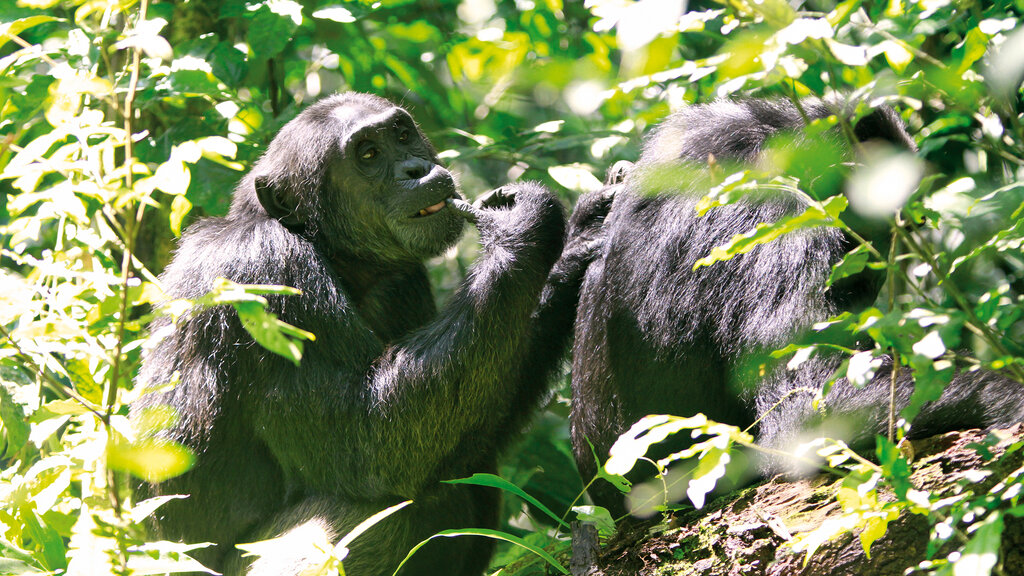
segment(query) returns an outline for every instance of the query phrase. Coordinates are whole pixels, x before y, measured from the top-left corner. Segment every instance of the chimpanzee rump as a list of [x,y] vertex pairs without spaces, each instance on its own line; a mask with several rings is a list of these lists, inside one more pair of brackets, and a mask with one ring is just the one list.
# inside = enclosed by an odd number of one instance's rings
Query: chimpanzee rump
[[[162,434],[191,448],[198,457],[194,469],[179,477],[140,489],[143,494],[187,494],[187,499],[170,501],[157,512],[156,526],[162,538],[216,544],[198,556],[207,566],[231,574],[296,574],[306,567],[311,541],[297,537],[298,545],[247,567],[233,545],[277,536],[301,526],[322,532],[332,543],[370,515],[409,498],[415,501],[356,540],[344,564],[349,575],[390,575],[411,547],[442,529],[496,526],[497,491],[439,482],[494,470],[496,457],[544,394],[546,380],[571,334],[576,293],[593,250],[587,214],[575,217],[563,259],[552,269],[563,248],[564,212],[557,200],[540,186],[525,183],[506,187],[475,207],[462,201],[450,172],[440,165],[435,151],[406,111],[376,96],[349,93],[330,97],[308,108],[281,130],[257,164],[236,189],[228,216],[199,221],[186,232],[162,280],[171,298],[196,298],[208,292],[218,276],[240,283],[288,285],[302,290],[301,296],[268,298],[268,309],[290,324],[315,333],[298,367],[255,344],[229,305],[188,315],[144,360],[139,385],[160,386],[181,375],[175,388],[146,395],[132,411],[165,404],[176,408],[178,421]],[[483,252],[447,306],[436,312],[423,261],[444,251],[460,236],[466,218],[479,228]],[[484,570],[491,552],[490,539],[441,538],[421,549],[402,573],[413,575],[471,575]]]
[[[796,392],[801,388],[816,390],[833,374],[841,360],[818,354],[794,370],[769,366],[767,375],[751,372],[749,358],[784,346],[816,323],[832,316],[847,300],[841,290],[824,288],[832,266],[852,247],[839,228],[822,227],[790,234],[727,261],[694,270],[695,262],[736,235],[804,209],[796,198],[785,195],[759,195],[697,215],[694,207],[708,191],[696,183],[651,178],[685,165],[697,171],[709,161],[763,162],[762,149],[773,135],[802,130],[806,121],[844,112],[822,101],[806,101],[800,110],[788,101],[749,100],[693,106],[674,114],[648,137],[638,164],[629,171],[607,217],[603,252],[588,270],[581,291],[573,356],[572,438],[578,466],[585,480],[597,474],[595,454],[604,459],[616,438],[645,414],[704,414],[717,421],[748,427],[759,416],[759,442],[770,447],[788,447],[799,435],[821,424],[822,416],[811,408],[812,392]],[[940,400],[927,405],[912,425],[914,437],[957,428],[1010,425],[1024,417],[1024,387],[997,374],[977,372],[958,375]],[[886,430],[890,375],[884,368],[865,389],[858,390],[844,380],[835,384],[821,408],[825,415],[856,415],[858,427],[849,442],[859,446]],[[884,107],[859,120],[853,130],[859,140],[881,139],[909,149],[914,146],[896,113]],[[609,484],[597,481],[589,490],[595,501],[618,515],[626,513],[620,493]],[[906,406],[913,384],[905,378],[897,382],[897,409]],[[768,474],[785,469],[791,462],[765,460],[761,470]],[[753,398],[736,384],[754,382]]]

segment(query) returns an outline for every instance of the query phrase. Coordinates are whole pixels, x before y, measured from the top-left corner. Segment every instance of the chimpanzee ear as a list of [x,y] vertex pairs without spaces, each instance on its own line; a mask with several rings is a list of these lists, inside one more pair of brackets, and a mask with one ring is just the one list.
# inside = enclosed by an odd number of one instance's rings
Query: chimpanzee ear
[[296,198],[286,190],[279,183],[273,183],[267,175],[258,175],[253,179],[258,200],[270,217],[278,220],[286,227],[293,230],[301,226],[301,221],[298,214]]

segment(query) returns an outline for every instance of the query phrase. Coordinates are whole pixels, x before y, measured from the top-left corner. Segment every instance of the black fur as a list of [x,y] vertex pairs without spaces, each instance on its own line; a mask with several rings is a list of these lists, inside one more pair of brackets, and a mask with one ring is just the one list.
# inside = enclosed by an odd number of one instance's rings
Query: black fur
[[[749,197],[698,217],[694,205],[708,191],[698,183],[658,180],[654,177],[686,164],[696,169],[711,160],[758,162],[766,140],[783,131],[800,131],[806,122],[799,109],[787,101],[752,100],[693,106],[674,114],[647,139],[638,165],[630,171],[607,219],[605,250],[587,272],[581,294],[573,357],[572,439],[579,469],[587,480],[596,474],[595,452],[603,461],[616,438],[645,414],[669,413],[688,416],[700,412],[717,421],[748,427],[761,414],[759,442],[771,447],[785,447],[822,420],[811,408],[812,393],[792,393],[775,410],[767,410],[797,386],[819,389],[838,366],[840,359],[817,356],[793,371],[770,365],[766,376],[750,369],[751,360],[789,343],[816,322],[824,320],[848,302],[840,290],[824,288],[832,267],[851,246],[840,230],[824,227],[793,233],[727,261],[693,270],[694,262],[734,236],[802,209],[797,198],[781,195]],[[1024,392],[1020,385],[993,373],[960,374],[939,401],[927,406],[913,424],[914,437],[960,427],[1009,425],[1024,416]],[[885,369],[862,391],[841,380],[830,392],[822,408],[826,414],[856,417],[850,441],[859,446],[886,429],[889,377]],[[902,147],[914,148],[894,111],[880,108],[857,123],[855,133],[860,140],[880,138]],[[618,515],[626,513],[620,494],[609,483],[595,482],[590,491],[596,502]],[[836,110],[821,101],[808,101],[803,106],[807,119],[824,118]],[[906,406],[912,384],[898,381],[897,407]],[[792,462],[769,460],[762,463],[763,473],[785,470]]]
[[[521,184],[504,189],[501,202],[472,209],[484,249],[463,283],[441,312],[435,310],[423,260],[446,249],[460,236],[467,205],[457,209],[449,199],[459,199],[453,179],[407,112],[382,99],[362,94],[341,94],[316,103],[283,128],[260,161],[239,184],[228,216],[200,221],[187,231],[162,279],[171,298],[195,298],[207,293],[218,276],[240,283],[288,285],[302,290],[302,296],[269,298],[268,309],[287,322],[314,333],[298,367],[254,343],[229,305],[186,316],[146,357],[138,383],[158,387],[181,375],[174,389],[145,396],[132,411],[165,403],[177,409],[178,421],[163,434],[192,448],[198,459],[192,471],[161,484],[142,486],[143,495],[188,494],[190,498],[169,502],[158,511],[157,527],[163,538],[217,544],[198,556],[210,567],[230,573],[289,574],[300,572],[309,553],[309,539],[299,530],[286,554],[260,560],[247,568],[233,545],[281,535],[303,524],[335,541],[368,516],[408,498],[416,501],[358,538],[344,564],[348,573],[363,576],[390,574],[413,545],[445,528],[495,527],[498,495],[491,489],[445,485],[438,482],[494,470],[496,455],[510,441],[544,393],[544,385],[570,335],[579,284],[592,255],[588,218],[578,215],[564,257],[547,277],[562,249],[565,219],[561,205],[539,185]],[[492,541],[482,538],[440,538],[419,551],[403,575],[478,575],[487,565]],[[419,209],[448,201],[436,214],[414,219]]]

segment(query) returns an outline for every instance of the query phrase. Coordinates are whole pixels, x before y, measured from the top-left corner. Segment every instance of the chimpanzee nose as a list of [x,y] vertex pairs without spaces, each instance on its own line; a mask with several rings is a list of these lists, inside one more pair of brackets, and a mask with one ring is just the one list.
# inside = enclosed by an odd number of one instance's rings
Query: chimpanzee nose
[[428,175],[433,167],[433,163],[420,158],[409,158],[399,163],[396,169],[396,180],[418,180]]

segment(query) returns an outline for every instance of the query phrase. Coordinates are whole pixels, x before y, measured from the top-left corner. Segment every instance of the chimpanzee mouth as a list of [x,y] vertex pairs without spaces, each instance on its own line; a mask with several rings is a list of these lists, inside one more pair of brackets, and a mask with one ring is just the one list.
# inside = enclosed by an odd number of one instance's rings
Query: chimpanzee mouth
[[446,200],[442,200],[442,201],[436,204],[421,209],[411,217],[415,218],[419,218],[429,216],[438,212],[443,209],[446,205]]

